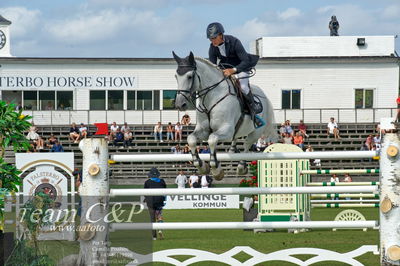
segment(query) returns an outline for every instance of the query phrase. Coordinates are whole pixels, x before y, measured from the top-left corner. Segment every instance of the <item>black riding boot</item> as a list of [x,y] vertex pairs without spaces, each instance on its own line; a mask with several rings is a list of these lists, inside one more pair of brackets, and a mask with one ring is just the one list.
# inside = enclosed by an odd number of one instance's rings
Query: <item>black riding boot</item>
[[255,115],[257,114],[261,112],[262,112],[262,107],[259,105],[255,103],[253,95],[251,91],[248,91],[250,92],[246,95],[245,96],[246,101],[249,108],[251,118],[253,121],[256,128],[257,128],[263,125],[264,124],[262,120],[257,116]]

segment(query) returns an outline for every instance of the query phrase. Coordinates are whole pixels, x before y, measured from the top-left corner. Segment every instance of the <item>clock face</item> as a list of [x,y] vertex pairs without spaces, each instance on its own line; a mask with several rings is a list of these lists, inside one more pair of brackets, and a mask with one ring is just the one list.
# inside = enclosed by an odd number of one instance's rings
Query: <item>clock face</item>
[[0,49],[1,49],[5,46],[6,42],[6,37],[3,31],[0,30]]

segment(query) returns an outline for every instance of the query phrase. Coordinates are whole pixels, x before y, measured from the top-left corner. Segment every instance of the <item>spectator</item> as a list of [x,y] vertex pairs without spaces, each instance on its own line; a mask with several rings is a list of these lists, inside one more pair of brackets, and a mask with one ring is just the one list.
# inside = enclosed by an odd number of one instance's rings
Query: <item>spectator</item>
[[131,130],[129,126],[128,126],[127,122],[124,122],[124,124],[121,128],[121,131],[123,134],[129,130],[130,132]]
[[286,120],[285,125],[285,132],[289,134],[291,136],[295,135],[294,134],[294,132],[290,122],[290,120]]
[[190,117],[186,112],[185,115],[182,117],[181,122],[182,125],[187,126],[191,124],[191,119]]
[[167,141],[174,140],[174,128],[171,123],[172,122],[169,122],[167,128]]
[[[346,173],[343,181],[346,182],[352,182],[352,179],[350,175],[348,174],[350,173]],[[344,198],[347,200],[348,200],[352,199],[349,197]]]
[[205,154],[210,154],[210,150],[208,146],[206,144],[205,146],[204,144],[203,149],[200,150],[200,153]]
[[331,116],[330,121],[327,126],[327,135],[328,137],[333,134],[335,138],[335,140],[340,139],[339,132],[339,128],[333,117],[332,118]]
[[82,123],[81,122],[79,130],[80,134],[80,138],[86,138],[88,134],[88,128]]
[[256,150],[259,152],[263,152],[267,146],[267,144],[266,139],[264,135],[262,135],[258,140],[256,146]]
[[[76,167],[72,173],[75,179],[75,184],[76,190],[78,193],[78,195],[80,191],[80,187],[81,185],[83,180],[82,171],[77,168]],[[81,216],[82,203],[82,199],[80,197],[79,202],[79,203],[77,211],[77,215],[80,216]]]
[[337,183],[341,182],[339,180],[339,179],[336,174],[332,174],[332,176],[330,180],[330,182]]
[[207,175],[202,175],[201,180],[201,188],[208,188],[210,184],[209,184],[208,180]]
[[175,126],[175,139],[177,142],[179,137],[179,141],[182,141],[182,129],[183,129],[182,125],[178,122],[177,123]]
[[36,126],[35,126],[33,122],[30,128],[27,135],[27,139],[31,141],[33,141],[32,142],[34,146],[35,150],[40,150],[44,148],[44,141],[37,132],[38,131]]
[[[113,142],[114,146],[117,147],[118,145],[118,143],[123,143],[124,141],[124,135],[119,128],[118,128],[115,134],[115,136]],[[122,146],[121,147],[122,149]]]
[[56,140],[53,146],[50,151],[51,152],[64,152],[63,146],[58,142],[60,141]]
[[109,141],[112,141],[114,138],[116,134],[117,130],[118,128],[119,130],[119,126],[115,123],[117,122],[113,122],[111,126],[110,125],[109,137]]
[[282,123],[280,128],[279,129],[280,136],[283,138],[284,137],[285,137],[286,130],[285,125],[285,123]]
[[80,132],[78,128],[75,123],[72,123],[71,127],[69,131],[69,139],[75,143],[78,143],[80,138]]
[[304,141],[303,137],[300,133],[300,131],[298,131],[293,138],[293,142],[294,144],[302,149],[304,149]]
[[123,145],[125,148],[128,148],[131,144],[133,137],[133,135],[131,131],[129,130],[131,129],[126,129],[124,133],[123,132],[124,136]]
[[300,122],[298,126],[298,129],[300,133],[303,137],[303,138],[307,138],[309,137],[306,132],[307,131],[307,127],[304,123],[303,120],[300,120]]
[[16,111],[18,111],[22,109],[23,109],[21,102],[18,102],[18,103],[15,108]]
[[286,144],[293,144],[291,135],[289,133],[285,133],[285,137],[283,139],[283,143]]
[[182,189],[185,188],[185,187],[188,182],[188,180],[186,176],[182,170],[180,170],[179,173],[180,174],[176,177],[175,184],[177,184],[178,188]]
[[370,135],[366,138],[365,145],[367,146],[368,150],[372,150],[373,140],[373,139],[372,135]]
[[52,135],[48,138],[46,146],[51,149],[55,143],[56,140],[59,140],[53,135],[55,134],[50,134]]
[[200,149],[200,146],[196,146],[196,150],[198,154],[202,153],[202,149]]
[[350,173],[346,173],[343,181],[346,182],[352,182],[352,179],[350,175],[348,174]]
[[377,149],[380,149],[381,147],[381,139],[380,134],[376,134],[374,138],[373,137],[373,142]]
[[173,152],[175,154],[182,154],[182,150],[179,144],[177,144],[177,145],[171,148],[171,152]]
[[[163,207],[165,204],[165,196],[145,196],[145,201],[147,205],[150,216],[151,222],[163,222],[162,211]],[[145,189],[165,189],[166,185],[165,181],[160,177],[160,173],[157,168],[153,167],[148,174],[149,179],[145,181],[144,186]],[[153,236],[153,240],[157,240],[157,234],[156,229],[152,231]],[[163,239],[163,234],[161,230],[159,230],[158,233],[160,239]]]
[[158,122],[156,126],[155,124],[154,131],[154,137],[156,141],[159,139],[161,143],[162,142],[163,142],[162,138],[162,134],[163,128],[161,124],[161,122]]
[[396,121],[399,122],[400,122],[400,96],[398,96],[396,100],[397,108],[397,112]]
[[[321,160],[319,159],[311,159],[310,162],[310,164],[318,167],[321,167]],[[314,150],[311,145],[308,145],[306,151],[307,152],[314,152]]]
[[51,101],[48,101],[46,108],[46,110],[54,110],[54,107]]
[[182,152],[184,154],[190,154],[190,149],[186,144]]
[[190,176],[189,180],[189,184],[190,188],[200,188],[201,186],[199,182],[199,177],[194,173]]

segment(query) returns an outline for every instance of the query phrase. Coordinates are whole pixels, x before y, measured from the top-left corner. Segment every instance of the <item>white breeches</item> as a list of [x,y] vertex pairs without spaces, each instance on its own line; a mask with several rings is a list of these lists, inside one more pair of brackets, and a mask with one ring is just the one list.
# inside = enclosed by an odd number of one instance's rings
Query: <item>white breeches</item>
[[249,74],[245,72],[241,72],[237,74],[236,75],[236,76],[239,80],[241,87],[242,92],[247,95],[248,94],[250,90],[249,85]]

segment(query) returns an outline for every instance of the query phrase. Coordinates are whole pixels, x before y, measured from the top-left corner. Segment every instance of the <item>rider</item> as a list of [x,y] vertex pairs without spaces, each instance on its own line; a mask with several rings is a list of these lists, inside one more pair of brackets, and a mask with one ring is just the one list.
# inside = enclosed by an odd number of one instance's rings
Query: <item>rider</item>
[[206,32],[207,33],[207,37],[211,42],[209,49],[209,59],[212,63],[224,66],[223,73],[227,77],[236,73],[239,80],[241,89],[250,109],[250,113],[256,127],[264,125],[262,121],[256,114],[261,112],[262,110],[259,105],[255,103],[252,93],[249,86],[249,71],[258,63],[259,56],[247,53],[239,39],[230,35],[224,35],[224,29],[221,23],[215,22],[208,25]]

